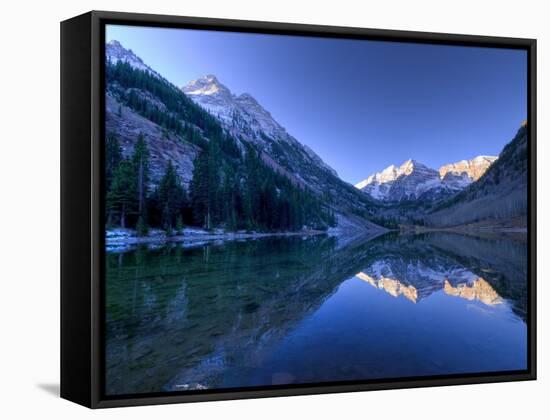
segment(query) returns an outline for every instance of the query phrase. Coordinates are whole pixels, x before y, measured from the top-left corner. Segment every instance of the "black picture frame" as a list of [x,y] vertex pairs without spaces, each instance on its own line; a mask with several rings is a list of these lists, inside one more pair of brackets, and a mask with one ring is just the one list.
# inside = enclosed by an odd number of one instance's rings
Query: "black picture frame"
[[[91,408],[97,408],[297,395],[486,383],[536,379],[536,39],[525,39],[326,26],[156,15],[97,11],[92,11],[61,23],[61,397]],[[145,26],[170,27],[338,38],[344,38],[518,49],[527,50],[528,68],[528,153],[529,157],[528,222],[528,368],[524,371],[461,375],[443,375],[438,377],[277,386],[249,389],[210,390],[109,397],[104,395],[103,284],[104,271],[103,160],[104,116],[104,26],[110,23]]]

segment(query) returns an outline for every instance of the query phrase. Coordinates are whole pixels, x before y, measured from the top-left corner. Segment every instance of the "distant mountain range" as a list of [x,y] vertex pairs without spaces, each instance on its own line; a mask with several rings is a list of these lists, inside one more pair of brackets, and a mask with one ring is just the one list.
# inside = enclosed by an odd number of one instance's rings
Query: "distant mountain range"
[[478,180],[497,159],[497,156],[479,156],[470,160],[464,160],[442,166],[439,170],[432,169],[421,163],[412,159],[407,160],[400,166],[391,165],[380,172],[375,173],[354,186],[375,199],[385,201],[426,200],[433,200],[443,198],[461,191],[473,182]]

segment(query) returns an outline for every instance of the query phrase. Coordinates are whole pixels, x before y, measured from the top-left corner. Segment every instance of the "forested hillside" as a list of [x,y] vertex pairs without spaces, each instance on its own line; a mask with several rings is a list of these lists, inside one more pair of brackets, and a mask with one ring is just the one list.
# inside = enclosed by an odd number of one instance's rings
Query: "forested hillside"
[[503,149],[498,159],[479,180],[473,183],[461,192],[451,198],[440,202],[425,218],[426,224],[433,226],[451,226],[488,220],[519,219],[525,227],[528,207],[527,195],[528,167],[527,169],[528,146],[527,126],[525,122],[515,136]]
[[[261,152],[248,142],[244,151],[238,147],[237,140],[226,131],[214,117],[188,99],[185,94],[165,80],[146,70],[134,68],[127,62],[121,60],[114,63],[107,61],[106,66],[107,97],[119,106],[110,117],[120,119],[116,125],[110,124],[107,113],[106,158],[107,221],[110,226],[135,227],[142,235],[150,226],[170,230],[188,225],[207,228],[222,227],[229,229],[249,229],[283,231],[307,228],[324,229],[335,224],[334,212],[314,196],[307,188],[298,186],[268,166],[261,157]],[[179,146],[184,146],[196,153],[191,174],[186,183],[177,167],[179,162],[158,155],[168,153]],[[135,114],[154,124],[162,133],[161,138],[155,137],[155,130],[141,131],[131,130],[125,132],[120,128],[137,120]],[[124,135],[127,141],[121,146],[120,135]],[[157,142],[166,142],[166,147],[159,147]],[[156,166],[152,172],[152,160]]]

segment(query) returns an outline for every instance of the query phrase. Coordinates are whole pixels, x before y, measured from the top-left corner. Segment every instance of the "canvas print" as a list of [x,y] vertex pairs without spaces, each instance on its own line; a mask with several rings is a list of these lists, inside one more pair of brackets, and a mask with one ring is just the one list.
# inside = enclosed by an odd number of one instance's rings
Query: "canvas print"
[[342,383],[525,371],[527,367],[527,241],[528,187],[527,54],[525,50],[496,48],[134,26],[107,25],[105,34],[104,185],[105,222],[104,335],[105,395],[112,396]]

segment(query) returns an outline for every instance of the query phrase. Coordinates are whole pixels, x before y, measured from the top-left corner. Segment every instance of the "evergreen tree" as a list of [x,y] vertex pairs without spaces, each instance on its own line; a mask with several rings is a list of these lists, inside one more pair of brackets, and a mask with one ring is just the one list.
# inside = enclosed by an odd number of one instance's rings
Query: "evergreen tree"
[[221,185],[222,181],[220,174],[222,167],[221,151],[218,143],[215,139],[211,139],[206,149],[196,158],[191,189],[191,194],[193,213],[195,222],[203,226],[207,229],[211,229],[213,225],[223,222],[223,210],[222,197],[224,196]]
[[221,180],[220,173],[222,169],[221,150],[217,141],[211,139],[208,145],[207,165],[208,187],[208,210],[206,226],[208,230],[212,227],[212,223],[219,223],[221,220],[221,203],[220,198]]
[[176,219],[176,229],[178,232],[179,233],[183,230],[184,226],[182,216],[180,215],[178,215]]
[[149,229],[147,224],[141,216],[138,216],[138,221],[137,219],[136,227],[137,235],[139,236],[143,236],[147,235]]
[[138,209],[138,216],[143,224],[147,224],[147,208],[146,201],[148,192],[149,174],[149,152],[143,133],[139,133],[132,159],[135,168]]
[[110,223],[113,217],[118,217],[120,227],[125,228],[127,224],[127,220],[128,216],[136,214],[138,209],[134,166],[132,162],[128,160],[122,160],[115,169],[111,186],[106,198],[107,209],[109,214],[108,221]]
[[111,133],[106,136],[105,149],[105,169],[106,191],[109,191],[113,179],[113,175],[117,167],[122,159],[122,150],[120,146],[117,137]]
[[181,217],[181,212],[182,208],[185,204],[185,191],[177,174],[171,160],[168,163],[164,176],[160,181],[154,196],[159,209],[161,226],[165,229],[171,231],[175,225],[178,217]]
[[194,222],[199,225],[209,227],[208,225],[210,218],[209,186],[208,177],[208,151],[202,151],[200,155],[195,159],[192,182],[190,187],[191,201]]

